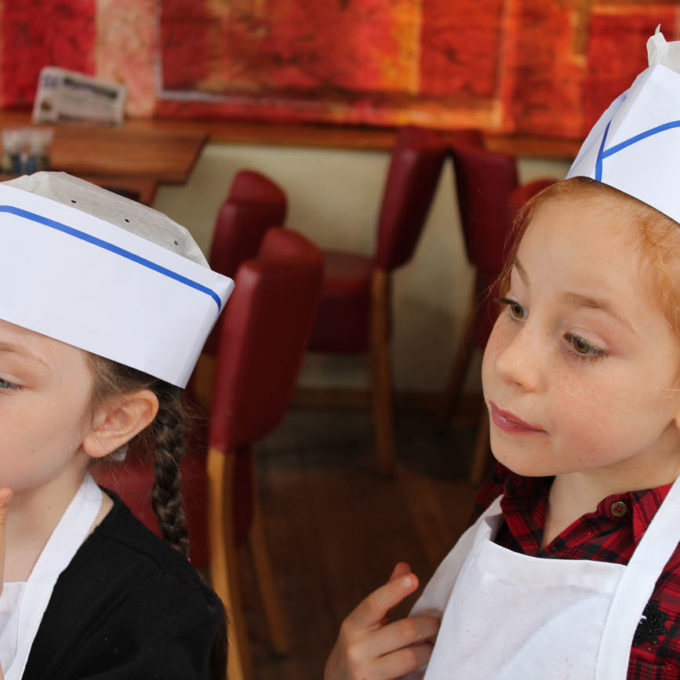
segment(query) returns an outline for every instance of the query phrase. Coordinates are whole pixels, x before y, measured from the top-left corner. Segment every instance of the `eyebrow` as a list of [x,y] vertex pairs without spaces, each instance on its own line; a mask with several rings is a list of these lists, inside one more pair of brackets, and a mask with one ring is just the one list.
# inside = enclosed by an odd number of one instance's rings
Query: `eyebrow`
[[34,363],[46,366],[45,361],[28,350],[16,344],[4,342],[0,342],[0,353],[14,354],[23,359],[26,359]]
[[[566,292],[561,297],[569,304],[576,307],[591,309],[601,311],[607,314],[617,321],[633,333],[635,333],[633,326],[628,320],[616,311],[608,301],[582,294],[570,292]],[[514,260],[514,265],[521,279],[525,285],[529,286],[528,276],[525,269],[517,259]]]
[[566,301],[574,306],[603,311],[613,318],[632,332],[635,333],[634,328],[627,319],[621,315],[606,301],[588,296],[569,292],[562,296]]
[[528,278],[526,271],[518,259],[515,259],[513,263],[514,268],[518,271],[520,278],[524,284],[528,286],[529,283]]

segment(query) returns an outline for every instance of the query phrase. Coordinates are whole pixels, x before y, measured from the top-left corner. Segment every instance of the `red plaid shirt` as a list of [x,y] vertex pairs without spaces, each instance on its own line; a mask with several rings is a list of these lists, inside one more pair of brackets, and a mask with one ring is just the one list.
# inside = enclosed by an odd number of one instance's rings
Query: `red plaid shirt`
[[[626,564],[671,486],[613,495],[600,502],[595,512],[584,515],[556,538],[544,550],[540,546],[546,514],[548,494],[552,478],[526,478],[515,475],[498,464],[491,477],[477,495],[474,519],[486,509],[498,495],[503,494],[502,507],[505,520],[495,539],[499,545],[530,556],[566,559],[584,559]],[[635,634],[627,676],[628,680],[677,680],[680,676],[680,547],[678,547],[660,577]]]

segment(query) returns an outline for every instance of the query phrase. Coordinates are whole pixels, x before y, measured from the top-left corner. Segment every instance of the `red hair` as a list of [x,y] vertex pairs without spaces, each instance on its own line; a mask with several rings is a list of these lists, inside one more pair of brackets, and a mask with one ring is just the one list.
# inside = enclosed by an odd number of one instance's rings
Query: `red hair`
[[669,217],[644,203],[610,186],[585,177],[575,177],[550,185],[527,202],[517,216],[511,235],[512,244],[505,267],[499,278],[498,285],[501,290],[507,290],[509,277],[520,241],[537,209],[547,201],[558,199],[568,199],[575,196],[609,196],[627,207],[639,237],[639,246],[650,298],[656,302],[674,333],[680,340],[680,225]]

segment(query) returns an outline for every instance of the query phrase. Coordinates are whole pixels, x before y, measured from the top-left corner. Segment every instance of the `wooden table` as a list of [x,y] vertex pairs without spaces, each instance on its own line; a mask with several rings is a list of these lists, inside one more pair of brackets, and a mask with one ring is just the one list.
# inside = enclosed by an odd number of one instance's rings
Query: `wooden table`
[[[156,129],[127,123],[119,128],[84,125],[71,125],[49,126],[55,132],[50,151],[51,169],[70,173],[101,185],[136,192],[142,201],[148,204],[152,203],[159,184],[185,184],[208,138],[208,132],[197,130]],[[25,111],[1,111],[0,116],[0,128],[31,127],[30,113]]]
[[66,171],[81,176],[85,175],[152,179],[163,184],[182,184],[186,182],[208,137],[206,133],[192,131],[138,130],[124,126],[120,128],[80,127],[54,127],[54,137],[51,147],[51,165],[53,169]]

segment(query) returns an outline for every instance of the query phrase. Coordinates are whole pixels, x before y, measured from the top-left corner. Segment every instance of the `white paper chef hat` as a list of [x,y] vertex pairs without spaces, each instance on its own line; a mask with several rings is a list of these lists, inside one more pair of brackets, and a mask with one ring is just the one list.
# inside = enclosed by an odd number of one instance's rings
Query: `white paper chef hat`
[[64,173],[42,172],[0,184],[0,239],[2,259],[0,270],[0,319],[40,333],[145,372],[184,388],[207,336],[233,288],[233,280],[212,271],[188,231],[162,213]]
[[589,133],[566,177],[583,176],[595,179],[620,190],[655,208],[680,223],[680,192],[677,187],[680,176],[680,42],[667,43],[657,26],[656,34],[649,39],[647,44],[649,67],[639,74],[629,89],[614,100]]

